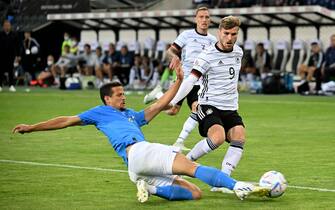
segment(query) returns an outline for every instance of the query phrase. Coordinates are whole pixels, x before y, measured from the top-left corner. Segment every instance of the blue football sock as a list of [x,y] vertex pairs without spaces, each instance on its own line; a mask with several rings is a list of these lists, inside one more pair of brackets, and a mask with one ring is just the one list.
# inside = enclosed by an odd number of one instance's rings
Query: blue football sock
[[157,190],[155,195],[169,200],[171,201],[178,200],[193,200],[192,192],[189,190],[180,186],[176,185],[170,185],[168,186],[159,186],[158,185]]
[[195,178],[197,178],[211,186],[216,187],[224,187],[233,190],[233,189],[235,185],[236,181],[221,171],[215,168],[204,166],[198,166],[194,175]]

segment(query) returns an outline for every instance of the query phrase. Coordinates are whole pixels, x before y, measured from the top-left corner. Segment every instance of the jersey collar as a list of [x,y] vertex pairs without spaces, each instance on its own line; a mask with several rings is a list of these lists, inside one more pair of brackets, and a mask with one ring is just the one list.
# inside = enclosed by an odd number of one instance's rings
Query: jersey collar
[[207,36],[209,34],[205,33],[207,34],[202,34],[199,32],[198,32],[196,28],[194,29],[197,34],[203,36]]
[[217,46],[218,44],[218,42],[215,43],[215,48],[220,52],[225,53],[229,53],[233,51],[233,49],[229,51],[226,51],[221,49]]

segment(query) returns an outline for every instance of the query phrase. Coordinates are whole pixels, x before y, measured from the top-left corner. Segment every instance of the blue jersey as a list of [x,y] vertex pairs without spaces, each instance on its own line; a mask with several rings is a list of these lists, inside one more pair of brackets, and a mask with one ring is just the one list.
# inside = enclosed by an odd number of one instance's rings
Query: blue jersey
[[140,128],[140,127],[148,123],[146,122],[144,115],[144,111],[136,112],[134,110],[128,109],[121,111],[110,106],[101,105],[93,108],[78,115],[78,116],[85,125],[94,125],[107,136],[115,151],[122,157],[126,164],[128,163],[126,153],[126,147],[137,142],[144,141],[146,140]]

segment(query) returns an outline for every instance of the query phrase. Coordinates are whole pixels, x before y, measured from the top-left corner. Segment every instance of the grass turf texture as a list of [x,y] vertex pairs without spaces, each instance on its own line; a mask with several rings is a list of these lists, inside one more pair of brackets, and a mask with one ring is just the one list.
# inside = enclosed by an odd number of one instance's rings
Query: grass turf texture
[[[259,209],[335,209],[335,192],[322,192],[302,189],[288,188],[286,193],[278,199],[268,199],[250,198],[242,202],[233,195],[210,192],[208,186],[194,179],[187,179],[199,185],[203,192],[203,199],[196,201],[170,202],[153,196],[147,203],[141,204],[137,202],[135,185],[130,182],[127,173],[40,166],[0,162],[0,209]],[[335,158],[334,154],[335,122],[335,97],[304,97],[296,95],[257,95],[241,94],[240,99],[240,112],[247,127],[247,142],[242,160],[232,176],[239,180],[258,181],[262,174],[269,170],[278,170],[285,175],[290,185],[331,189],[335,190]],[[32,133],[23,135],[11,135],[11,130],[17,123],[34,123],[61,115],[74,115],[101,103],[97,91],[62,91],[51,89],[36,89],[29,93],[19,89],[17,93],[1,92],[0,97],[0,159],[56,164],[62,164],[127,170],[122,161],[116,154],[105,137],[92,126],[67,128],[63,130]],[[162,113],[147,126],[142,127],[148,141],[170,144],[174,142],[189,112],[185,103],[180,114],[172,118]],[[228,144],[224,144],[217,150],[200,159],[199,163],[220,168]],[[139,110],[144,107],[142,103],[143,96],[134,94],[127,97],[127,106]],[[194,130],[186,142],[186,146],[191,147],[201,138]]]

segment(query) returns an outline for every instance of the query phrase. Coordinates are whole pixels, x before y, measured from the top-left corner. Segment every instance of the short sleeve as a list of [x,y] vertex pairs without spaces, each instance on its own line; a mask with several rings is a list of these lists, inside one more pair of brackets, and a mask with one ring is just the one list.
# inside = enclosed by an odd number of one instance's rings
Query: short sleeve
[[139,111],[141,112],[134,112],[135,118],[135,120],[140,127],[147,124],[148,123],[145,118],[144,110]]
[[83,112],[77,116],[81,119],[81,120],[83,123],[83,125],[93,125],[91,124],[95,125],[96,123],[96,121],[94,117],[95,116],[94,112],[95,114],[95,108],[88,110],[84,112]]
[[204,53],[200,53],[199,55],[194,62],[193,69],[194,69],[200,72],[204,75],[209,69],[210,67],[210,63],[208,62]]
[[176,44],[181,48],[182,48],[186,45],[187,39],[185,32],[182,32],[176,39],[174,42]]

